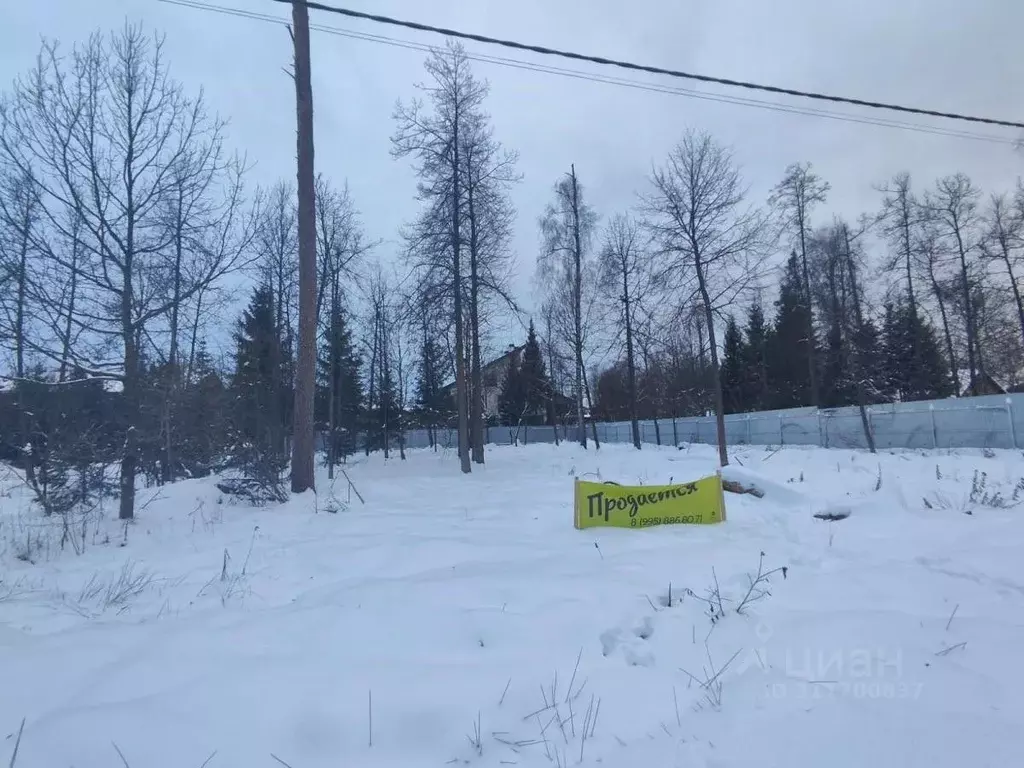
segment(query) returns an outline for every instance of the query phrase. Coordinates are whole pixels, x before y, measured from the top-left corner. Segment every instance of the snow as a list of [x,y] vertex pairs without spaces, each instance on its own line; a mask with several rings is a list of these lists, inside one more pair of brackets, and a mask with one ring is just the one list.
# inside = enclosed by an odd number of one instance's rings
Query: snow
[[[253,509],[221,502],[212,478],[141,491],[139,521],[124,528],[108,500],[105,519],[87,532],[83,554],[60,550],[60,526],[39,520],[14,472],[0,469],[0,763],[6,764],[23,717],[18,768],[118,766],[147,768],[216,766],[500,766],[704,767],[1005,766],[1016,764],[1024,746],[1024,570],[1024,518],[1016,503],[1024,458],[1015,452],[867,453],[818,449],[738,448],[725,476],[757,483],[766,496],[727,495],[728,521],[716,526],[573,530],[572,476],[651,484],[700,478],[716,469],[715,448],[602,447],[599,454],[570,445],[489,448],[486,467],[461,477],[454,456],[412,451],[408,461],[357,458],[347,471],[367,503],[348,498],[343,477],[333,489],[343,508],[328,514],[328,485],[277,508]],[[767,593],[737,611],[763,554],[763,570],[775,569]],[[814,519],[814,513],[843,507],[854,514],[839,522]],[[552,688],[563,727],[553,720]]]

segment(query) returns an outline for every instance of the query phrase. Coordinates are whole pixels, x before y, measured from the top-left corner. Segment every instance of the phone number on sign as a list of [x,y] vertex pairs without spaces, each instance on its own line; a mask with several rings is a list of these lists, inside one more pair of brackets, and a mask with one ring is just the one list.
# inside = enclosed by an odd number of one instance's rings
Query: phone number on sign
[[631,527],[646,527],[667,524],[699,524],[703,522],[703,514],[695,515],[683,515],[660,517],[647,517],[639,518],[635,517],[631,519]]

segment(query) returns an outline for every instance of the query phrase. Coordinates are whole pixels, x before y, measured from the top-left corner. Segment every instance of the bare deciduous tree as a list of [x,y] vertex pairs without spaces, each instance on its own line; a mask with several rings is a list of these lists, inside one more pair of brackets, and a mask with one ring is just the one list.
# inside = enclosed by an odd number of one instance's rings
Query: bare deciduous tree
[[652,256],[645,239],[644,229],[636,219],[627,215],[617,215],[609,224],[606,230],[604,246],[600,253],[601,271],[601,284],[608,294],[617,296],[619,308],[618,337],[624,345],[632,440],[635,447],[639,450],[641,446],[637,401],[636,328],[654,289]]
[[972,258],[981,241],[979,229],[981,220],[978,208],[980,192],[966,175],[959,173],[939,179],[934,189],[925,196],[925,206],[948,243],[948,249],[957,261],[961,295],[960,302],[965,321],[967,354],[969,373],[969,387],[972,394],[977,392],[978,372],[984,373],[983,368],[978,369],[981,361],[976,324],[976,314],[972,304],[971,292],[973,263]]
[[1013,297],[1022,338],[1024,338],[1024,302],[1018,282],[1020,270],[1020,261],[1024,254],[1024,185],[1019,181],[1015,200],[1004,194],[992,195],[985,218],[986,230],[985,237],[981,244],[981,252],[986,259],[998,262],[1005,268]]
[[[468,383],[466,364],[466,316],[464,305],[463,217],[466,203],[463,152],[465,138],[487,92],[487,86],[474,78],[461,45],[450,42],[445,50],[433,50],[425,64],[431,82],[417,86],[429,101],[429,107],[419,100],[397,105],[394,116],[397,126],[392,139],[392,154],[397,157],[413,157],[419,181],[418,196],[425,206],[410,238],[415,244],[410,250],[430,257],[431,284],[449,286],[453,319],[456,390],[460,462],[463,473],[471,472]],[[439,270],[438,255],[448,253],[445,265]]]
[[689,131],[670,154],[665,164],[653,172],[651,180],[654,190],[645,199],[653,233],[665,258],[665,277],[693,285],[704,315],[715,388],[715,405],[720,462],[724,466],[728,464],[723,391],[719,373],[719,358],[715,330],[716,313],[726,304],[732,304],[749,286],[759,258],[765,255],[769,229],[766,213],[752,206],[744,206],[745,194],[738,169],[729,150],[718,144],[708,134]]
[[[61,284],[74,275],[74,308],[67,318],[77,328],[71,349],[50,333],[30,342],[34,353],[63,366],[70,364],[83,373],[121,381],[125,442],[121,463],[120,517],[133,518],[137,466],[143,362],[142,345],[150,340],[154,324],[167,323],[173,309],[189,301],[238,265],[241,254],[232,248],[216,249],[207,239],[192,252],[190,266],[173,271],[174,247],[166,215],[174,200],[175,174],[190,158],[192,178],[208,179],[212,189],[222,184],[223,157],[214,149],[221,144],[222,123],[208,115],[202,98],[189,98],[167,72],[161,36],[148,37],[139,26],[128,25],[108,37],[97,34],[64,58],[54,43],[46,42],[34,70],[18,80],[0,106],[0,153],[6,165],[33,179],[40,204],[45,257]],[[228,207],[237,212],[242,200],[240,190]]]
[[583,448],[587,446],[584,412],[588,386],[586,379],[585,352],[590,324],[590,316],[596,298],[597,266],[589,253],[598,217],[585,201],[582,189],[573,166],[567,174],[554,185],[554,201],[549,204],[541,220],[542,250],[537,263],[539,282],[547,294],[546,306],[553,310],[558,335],[565,341],[571,351],[574,370],[574,397],[576,405],[578,439]]

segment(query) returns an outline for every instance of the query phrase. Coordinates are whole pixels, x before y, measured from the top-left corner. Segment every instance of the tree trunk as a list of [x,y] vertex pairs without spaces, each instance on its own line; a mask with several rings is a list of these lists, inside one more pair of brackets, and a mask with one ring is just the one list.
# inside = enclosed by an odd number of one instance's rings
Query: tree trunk
[[[132,267],[131,256],[127,255],[126,260],[124,287],[121,304],[121,317],[125,350],[122,400],[126,424],[125,439],[121,462],[120,483],[119,519],[127,520],[134,519],[135,481],[137,466],[137,428],[140,413],[139,370],[139,357],[132,320]],[[130,221],[128,226],[129,234],[133,228]],[[132,243],[132,237],[130,233],[127,242]]]
[[469,474],[472,470],[469,443],[470,438],[467,393],[463,307],[462,305],[460,204],[459,117],[457,104],[453,123],[452,200],[452,226],[453,276],[455,333],[455,347],[456,391],[458,422],[458,449],[461,471]]
[[364,443],[365,455],[369,456],[371,452],[371,444],[372,436],[371,432],[372,424],[372,414],[375,403],[375,395],[377,378],[378,334],[376,324],[376,316],[375,314],[372,336],[371,357],[369,369],[369,389],[367,401],[367,418],[365,422],[366,428],[364,438]]
[[184,381],[191,382],[193,376],[198,339],[198,328],[200,321],[202,306],[202,302],[204,291],[201,290],[196,292],[196,303],[195,316],[190,333],[189,350],[189,355],[184,377]]
[[[712,302],[707,288],[703,265],[700,256],[695,255],[695,266],[698,279],[698,286],[703,305],[707,327],[714,391],[717,436],[720,464],[723,468],[729,464],[726,436],[724,405],[724,396],[722,386],[714,326],[714,312]],[[699,254],[699,250],[694,246],[695,253]]]
[[317,317],[315,310],[317,278],[314,167],[313,100],[311,81],[310,48],[308,7],[303,2],[292,2],[292,11],[295,58],[294,77],[296,90],[299,275],[299,328],[295,375],[291,480],[292,491],[298,494],[315,487],[314,469],[315,440],[314,419],[314,403]]
[[1010,256],[1009,249],[1005,243],[1001,244],[1003,258],[1007,268],[1011,286],[1018,312],[1018,318],[1021,329],[1022,337],[1024,339],[1024,302],[1022,299],[1021,293],[1015,277]]
[[631,306],[628,281],[628,270],[623,268],[623,294],[626,349],[627,379],[632,439],[634,446],[637,450],[641,450],[641,439],[639,427],[637,401],[635,361],[631,312]]
[[804,284],[804,300],[806,305],[807,319],[807,346],[809,373],[809,381],[811,404],[816,407],[820,404],[820,393],[819,388],[813,318],[813,307],[810,284],[805,232],[806,224],[802,211],[798,216],[800,231],[800,238],[802,265]]
[[16,292],[15,325],[15,340],[16,374],[19,379],[23,378],[25,374],[25,328],[28,274],[27,269],[31,222],[31,206],[30,191],[26,190],[25,206],[21,225]]
[[585,375],[583,357],[582,328],[582,251],[578,199],[578,188],[574,165],[571,166],[573,231],[574,239],[574,281],[573,302],[574,324],[574,348],[576,372],[577,423],[579,441],[582,447],[587,448],[587,440],[584,419],[583,389]]
[[959,375],[958,364],[953,343],[952,336],[941,288],[934,272],[934,266],[930,263],[928,267],[930,281],[935,295],[940,314],[947,354],[955,390],[958,397],[962,394],[962,387]]
[[[584,376],[583,381],[587,405],[590,410],[592,410],[593,406],[590,393],[588,377]],[[600,443],[597,430],[597,424],[595,420],[591,418],[592,435],[596,450],[600,450]]]
[[977,346],[977,337],[973,307],[971,300],[969,276],[965,250],[959,225],[954,221],[954,233],[958,248],[961,277],[961,285],[964,295],[964,304],[966,319],[967,345],[969,372],[969,382],[970,394],[977,395],[977,364],[976,360]]
[[80,243],[78,237],[80,224],[77,217],[73,227],[71,263],[69,271],[69,279],[67,316],[61,334],[61,354],[59,370],[59,381],[64,382],[67,377],[70,358],[77,298],[78,276],[78,260],[80,253]]
[[858,408],[867,445],[870,453],[876,453],[875,441],[866,409],[866,398],[865,377],[867,373],[867,363],[864,350],[865,336],[865,329],[856,276],[852,255],[849,231],[844,225],[843,229],[845,244],[845,253],[850,284],[851,298],[853,303],[857,328],[857,338],[854,345],[854,351],[856,355]]
[[483,395],[482,373],[479,331],[479,312],[478,303],[479,291],[478,268],[478,235],[473,187],[467,184],[466,195],[470,233],[470,330],[471,354],[471,387],[472,397],[470,406],[472,457],[473,463],[484,464]]
[[337,283],[335,279],[332,283],[331,310],[329,335],[328,360],[329,371],[328,380],[328,441],[327,450],[328,478],[333,481],[335,473],[335,466],[337,459],[337,427],[336,423],[337,415],[337,385],[338,373],[337,340],[337,320],[338,306]]

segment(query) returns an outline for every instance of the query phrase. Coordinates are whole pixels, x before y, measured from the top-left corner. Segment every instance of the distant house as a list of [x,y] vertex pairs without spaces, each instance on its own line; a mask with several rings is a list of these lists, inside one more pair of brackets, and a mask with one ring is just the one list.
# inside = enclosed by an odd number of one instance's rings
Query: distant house
[[[977,396],[1001,394],[1007,394],[1008,388],[986,373],[979,372],[976,377],[976,390],[973,394]],[[965,397],[971,395],[970,388],[971,377],[970,376],[970,371],[965,369],[958,372],[961,385],[960,397]]]
[[[522,354],[525,348],[525,344],[520,346],[510,345],[502,355],[482,365],[481,369],[483,389],[483,415],[485,419],[496,418],[499,414],[499,400],[503,384],[510,364],[520,365]],[[451,382],[444,389],[445,394],[454,401],[456,392],[455,382]],[[467,365],[467,378],[470,372]]]

